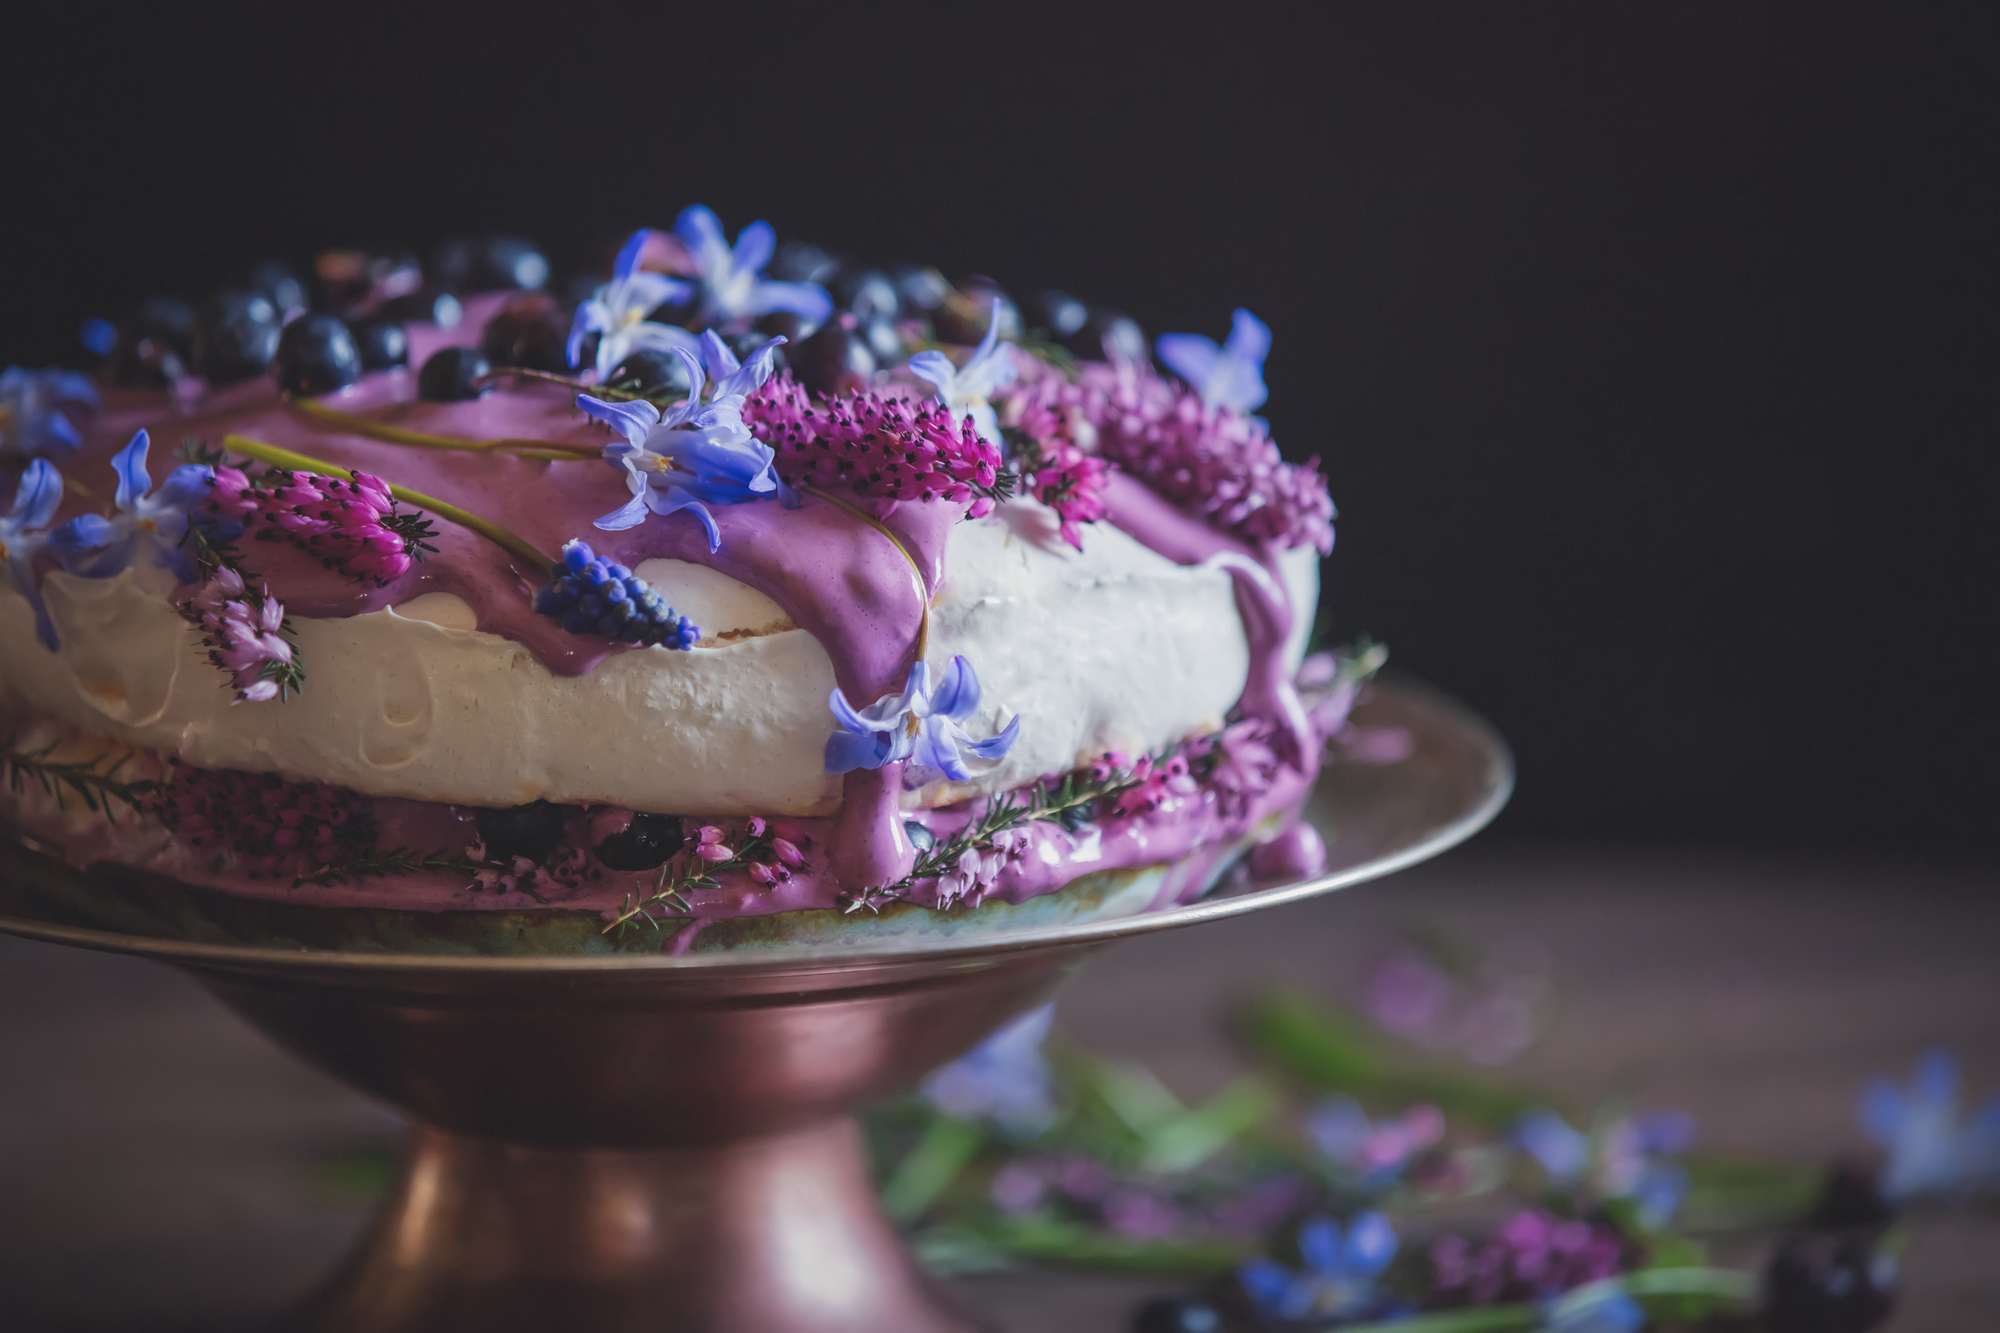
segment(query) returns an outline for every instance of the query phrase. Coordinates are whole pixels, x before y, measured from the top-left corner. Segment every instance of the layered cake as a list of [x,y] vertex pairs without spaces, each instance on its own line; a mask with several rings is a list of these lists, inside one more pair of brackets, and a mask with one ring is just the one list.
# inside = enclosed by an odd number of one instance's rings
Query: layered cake
[[1022,307],[989,282],[843,264],[753,223],[733,239],[699,206],[667,230],[634,234],[595,278],[557,296],[539,251],[504,238],[458,243],[432,261],[322,254],[304,280],[272,264],[196,309],[157,299],[85,335],[104,360],[99,375],[9,369],[0,391],[0,446],[13,495],[0,519],[0,708],[4,708],[9,875],[73,914],[121,928],[320,947],[467,950],[711,949],[921,935],[1145,910],[1196,897],[1245,854],[1269,871],[1310,872],[1322,849],[1295,814],[1324,760],[1394,759],[1395,738],[1359,736],[1346,715],[1380,650],[1307,654],[1333,509],[1316,466],[1284,462],[1259,418],[1268,332],[1242,310],[1225,340],[1167,334],[1151,350],[1130,321],[1052,293]]

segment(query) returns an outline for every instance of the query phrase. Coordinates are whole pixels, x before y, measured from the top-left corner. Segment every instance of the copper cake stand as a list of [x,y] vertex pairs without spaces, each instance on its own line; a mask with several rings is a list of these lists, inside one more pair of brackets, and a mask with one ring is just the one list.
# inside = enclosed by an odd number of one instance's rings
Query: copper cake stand
[[1326,873],[1298,882],[1235,885],[1192,905],[1140,916],[935,940],[886,951],[772,950],[683,956],[461,957],[287,951],[115,934],[24,916],[0,916],[0,931],[155,959],[180,967],[284,1048],[408,1114],[414,1125],[394,1193],[354,1256],[287,1327],[391,1333],[568,1329],[911,1333],[977,1328],[921,1272],[876,1205],[853,1111],[908,1086],[1053,992],[1094,953],[1123,938],[1272,908],[1388,874],[1452,847],[1493,818],[1512,788],[1511,758],[1492,729],[1450,700],[1404,681],[1378,684],[1359,716],[1367,725],[1407,727],[1416,744],[1405,762],[1381,767],[1337,766],[1323,775],[1313,809],[1330,847]]

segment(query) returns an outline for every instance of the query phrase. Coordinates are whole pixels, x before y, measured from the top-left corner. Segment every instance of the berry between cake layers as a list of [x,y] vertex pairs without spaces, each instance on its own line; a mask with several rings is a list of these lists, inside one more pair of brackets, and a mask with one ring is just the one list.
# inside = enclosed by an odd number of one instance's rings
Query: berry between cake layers
[[1381,651],[1306,655],[1333,510],[1316,467],[1285,464],[1257,418],[1268,332],[1241,310],[1228,340],[1163,336],[1157,371],[1130,321],[1045,299],[1035,328],[991,285],[844,268],[803,247],[778,256],[762,223],[728,243],[712,213],[691,207],[670,231],[636,233],[572,311],[535,288],[468,289],[544,278],[548,267],[518,242],[460,246],[434,267],[461,290],[440,292],[413,262],[322,255],[314,299],[230,293],[205,305],[206,339],[179,349],[157,301],[124,322],[101,378],[8,370],[0,435],[14,494],[0,534],[12,581],[0,594],[0,661],[11,872],[90,919],[127,927],[335,947],[477,949],[708,948],[898,936],[1141,911],[1196,897],[1253,845],[1268,869],[1313,870],[1318,840],[1295,816],[1324,758],[1393,759],[1396,738],[1359,736],[1347,713]]

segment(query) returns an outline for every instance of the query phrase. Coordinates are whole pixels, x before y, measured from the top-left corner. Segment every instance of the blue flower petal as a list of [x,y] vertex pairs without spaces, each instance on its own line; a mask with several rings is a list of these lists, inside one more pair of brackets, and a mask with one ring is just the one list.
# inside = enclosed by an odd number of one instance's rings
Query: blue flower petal
[[642,228],[634,233],[621,248],[614,262],[613,276],[615,282],[623,283],[636,270],[651,229]]
[[971,775],[960,753],[958,742],[966,733],[948,718],[935,714],[922,719],[914,742],[913,757],[917,763],[938,769],[955,781],[967,781]]
[[1301,1225],[1296,1239],[1301,1257],[1307,1268],[1331,1275],[1342,1273],[1344,1248],[1338,1224],[1325,1216],[1314,1216]]
[[1237,1271],[1238,1281],[1253,1304],[1261,1311],[1270,1316],[1279,1314],[1291,1289],[1293,1278],[1287,1269],[1269,1260],[1257,1260],[1241,1264]]
[[1392,1224],[1380,1212],[1368,1211],[1353,1216],[1349,1224],[1346,1251],[1346,1269],[1350,1274],[1371,1277],[1385,1270],[1398,1251],[1399,1242]]
[[586,394],[579,394],[574,402],[579,409],[615,428],[633,445],[642,445],[660,418],[659,410],[649,402],[642,400],[612,403],[601,400]]
[[964,748],[979,759],[996,760],[1003,757],[1010,751],[1016,740],[1020,729],[1021,719],[1018,713],[1000,733],[984,740],[966,742]]
[[1169,333],[1158,335],[1155,346],[1159,360],[1199,392],[1207,384],[1222,351],[1212,339],[1200,334]]
[[634,496],[617,510],[594,521],[593,526],[605,530],[616,531],[628,529],[644,521],[649,510],[643,492]]
[[716,382],[715,395],[720,396],[728,391],[721,388],[721,382],[738,369],[740,364],[734,353],[712,329],[703,331],[700,341],[702,359],[710,379]]
[[890,748],[885,734],[870,732],[858,733],[842,729],[835,731],[828,739],[825,749],[825,771],[830,774],[843,774],[858,768],[879,769],[887,759]]
[[782,311],[797,315],[804,321],[817,325],[825,323],[832,313],[833,301],[825,288],[817,284],[800,282],[758,281],[742,313],[751,317]]
[[673,228],[675,235],[690,249],[696,252],[696,259],[700,259],[703,251],[727,247],[719,220],[713,212],[703,205],[695,204],[684,208],[677,218]]
[[47,459],[37,458],[30,463],[23,474],[8,518],[20,529],[39,528],[46,526],[59,506],[63,495],[63,482],[61,474]]
[[145,464],[150,441],[147,431],[142,427],[113,459],[112,465],[119,479],[113,503],[118,510],[130,512],[139,498],[150,489],[150,478]]
[[933,712],[947,716],[961,723],[977,709],[981,696],[981,690],[976,674],[964,655],[955,655],[942,673],[936,692],[932,696],[931,705]]
[[933,349],[919,352],[910,357],[907,364],[913,374],[937,386],[941,393],[948,395],[957,372],[952,362],[941,352]]
[[213,467],[197,464],[182,464],[168,474],[155,498],[158,503],[184,512],[205,500],[214,485],[215,473]]
[[748,358],[724,376],[719,376],[713,391],[717,398],[746,395],[759,387],[769,379],[773,369],[773,359],[777,348],[789,341],[784,335],[778,335],[771,338],[750,354]]
[[771,259],[775,251],[775,231],[768,222],[760,220],[747,225],[739,234],[732,250],[733,266],[737,272],[759,273]]

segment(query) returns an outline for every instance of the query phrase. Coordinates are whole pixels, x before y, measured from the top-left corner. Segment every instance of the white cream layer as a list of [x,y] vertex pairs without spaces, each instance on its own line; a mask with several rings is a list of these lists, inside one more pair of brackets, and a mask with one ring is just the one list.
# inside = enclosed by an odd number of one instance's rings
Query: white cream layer
[[[645,648],[615,655],[581,677],[554,676],[515,642],[471,629],[471,610],[450,594],[426,594],[399,607],[344,619],[293,619],[308,678],[303,692],[285,703],[240,704],[156,582],[131,571],[104,581],[52,573],[43,586],[63,647],[52,655],[35,640],[30,607],[13,590],[0,591],[0,682],[13,702],[204,767],[276,772],[371,794],[486,805],[605,802],[677,814],[827,814],[838,806],[841,782],[822,771],[834,670],[823,648],[764,595],[703,567],[660,559],[637,569],[704,629],[703,646],[684,652]],[[1110,750],[1151,751],[1219,721],[1244,688],[1249,656],[1228,573],[1218,568],[1179,568],[1106,524],[1086,527],[1082,553],[1061,543],[1049,511],[1025,500],[951,530],[944,583],[934,601],[927,659],[937,668],[961,653],[976,667],[984,697],[968,728],[979,737],[1022,715],[1020,738],[1010,756],[977,776],[979,789],[1002,790]],[[1286,580],[1300,612],[1291,659],[1301,654],[1317,593],[1317,557],[1309,550],[1287,554]]]

